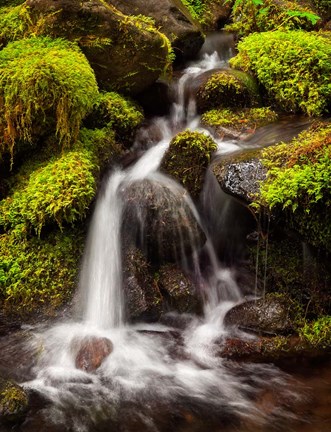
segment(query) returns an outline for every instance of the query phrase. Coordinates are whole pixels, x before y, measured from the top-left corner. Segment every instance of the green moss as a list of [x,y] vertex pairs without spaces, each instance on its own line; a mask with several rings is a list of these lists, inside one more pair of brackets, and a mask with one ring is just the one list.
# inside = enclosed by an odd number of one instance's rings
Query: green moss
[[177,180],[190,192],[193,197],[197,197],[201,190],[203,185],[203,180],[205,171],[210,161],[211,155],[217,148],[215,142],[208,136],[202,133],[187,130],[176,135],[171,142],[168,150],[165,155],[161,165],[162,169]]
[[203,114],[201,118],[202,124],[213,127],[223,127],[235,129],[240,132],[249,129],[253,129],[264,126],[277,120],[278,116],[276,112],[267,107],[261,108],[250,108],[238,111],[234,111],[227,109],[217,109],[209,111]]
[[89,117],[87,118],[85,123],[92,128],[101,128],[105,127],[114,129],[116,133],[117,138],[125,142],[129,142],[132,138],[133,134],[137,128],[142,123],[144,116],[140,107],[132,101],[114,92],[109,92],[107,93],[101,93],[94,106],[93,111]]
[[83,247],[83,234],[81,230],[66,230],[62,232],[52,233],[41,239],[35,237],[22,239],[18,239],[13,231],[0,236],[0,254],[2,258],[0,262],[0,299],[5,311],[19,313],[23,315],[41,309],[51,314],[60,306],[71,298],[75,286],[78,270],[78,263],[80,259]]
[[198,21],[201,22],[203,21],[204,14],[206,10],[206,1],[204,0],[181,0],[181,1],[188,9],[192,17]]
[[4,102],[0,109],[0,147],[1,153],[8,151],[13,155],[13,148],[17,140],[32,141],[35,130],[41,127],[49,117],[55,117],[55,129],[60,142],[64,147],[72,144],[77,138],[81,121],[92,108],[98,96],[98,90],[94,74],[86,59],[76,44],[66,41],[41,37],[43,38],[33,38],[11,43],[0,52],[0,96]]
[[270,0],[236,0],[232,10],[232,19],[233,23],[225,27],[226,30],[236,32],[240,35],[247,35],[254,32],[262,32],[276,30],[291,30],[300,29],[311,30],[318,21],[319,18],[312,10],[296,2],[283,0],[277,2]]
[[260,83],[264,86],[271,101],[275,101],[283,110],[291,112],[303,112],[309,115],[319,115],[326,111],[331,101],[331,43],[329,39],[318,33],[308,33],[301,31],[284,32],[280,31],[255,33],[242,40],[238,46],[239,54],[229,62],[233,67],[252,72],[257,78]]
[[13,382],[4,380],[0,378],[0,418],[7,422],[13,421],[14,422],[21,420],[22,415],[25,413],[28,407],[28,398],[27,394],[24,389]]
[[16,40],[30,34],[30,29],[29,25],[30,21],[28,10],[25,6],[13,6],[4,7],[0,8],[0,48],[2,48],[10,41]]
[[331,349],[331,316],[324,316],[312,322],[308,322],[301,328],[300,332],[300,336],[306,341],[313,347],[319,349]]
[[253,78],[247,74],[239,71],[225,70],[214,74],[200,87],[198,94],[198,106],[201,111],[205,111],[211,109],[221,107],[242,107],[254,105],[258,102],[258,90]]

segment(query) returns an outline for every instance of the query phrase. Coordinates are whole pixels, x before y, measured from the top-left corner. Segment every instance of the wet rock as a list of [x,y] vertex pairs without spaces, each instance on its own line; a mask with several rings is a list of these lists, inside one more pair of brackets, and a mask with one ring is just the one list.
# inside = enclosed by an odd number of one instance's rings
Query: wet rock
[[4,379],[0,377],[0,423],[18,423],[22,421],[25,415],[28,408],[29,399],[26,391],[22,387],[15,383]]
[[177,59],[181,60],[194,57],[198,52],[202,45],[204,40],[202,33],[197,24],[192,18],[189,12],[182,2],[177,0],[153,0],[153,2],[147,2],[144,0],[132,0],[128,2],[125,0],[108,0],[108,2],[113,4],[117,8],[127,15],[145,15],[153,18],[157,27],[170,39],[173,48]]
[[224,0],[208,0],[208,14],[205,18],[205,22],[203,25],[204,29],[209,30],[216,30],[222,28],[229,18],[231,13],[231,2]]
[[267,170],[264,168],[261,162],[257,157],[252,157],[249,153],[245,157],[241,156],[236,162],[236,159],[228,160],[223,160],[213,165],[213,172],[222,189],[226,192],[248,203],[251,203],[259,192],[259,185],[261,181],[265,179]]
[[151,85],[163,72],[169,61],[168,57],[169,51],[164,35],[143,20],[138,17],[125,16],[113,6],[100,0],[83,1],[61,0],[27,0],[26,5],[29,9],[32,24],[39,27],[39,33],[49,35],[53,37],[61,37],[76,41],[81,48],[95,72],[99,85],[104,89],[123,91],[130,94],[136,94]]
[[186,199],[187,193],[184,189],[170,180],[158,178],[154,181],[146,179],[134,182],[122,191],[125,201],[125,205],[123,213],[123,223],[122,228],[128,244],[136,244],[146,255],[148,260],[158,263],[180,261],[191,255],[194,250],[201,248],[205,241],[205,235],[196,220]]
[[264,298],[245,302],[232,308],[226,315],[224,321],[226,326],[236,326],[243,329],[253,331],[257,333],[278,334],[287,334],[293,332],[294,328],[291,309],[292,303],[285,295],[277,295],[269,294]]
[[75,363],[76,368],[80,369],[87,372],[92,372],[99,368],[104,360],[113,350],[113,346],[112,342],[108,339],[103,337],[90,336],[86,337],[79,341],[75,340],[74,345],[80,345],[76,356]]
[[172,102],[169,96],[169,85],[166,81],[159,80],[153,84],[140,94],[136,96],[136,98],[144,110],[145,114],[155,116],[163,116],[169,114]]
[[158,285],[162,293],[164,293],[169,309],[177,311],[181,313],[198,312],[202,309],[201,299],[192,282],[175,264],[166,264],[161,267],[158,272]]
[[161,314],[163,303],[163,298],[152,276],[152,272],[149,264],[145,256],[140,250],[133,246],[128,246],[124,252],[124,262],[123,266],[124,274],[124,279],[123,283],[125,295],[128,318],[132,321],[140,320],[147,321],[157,321]]

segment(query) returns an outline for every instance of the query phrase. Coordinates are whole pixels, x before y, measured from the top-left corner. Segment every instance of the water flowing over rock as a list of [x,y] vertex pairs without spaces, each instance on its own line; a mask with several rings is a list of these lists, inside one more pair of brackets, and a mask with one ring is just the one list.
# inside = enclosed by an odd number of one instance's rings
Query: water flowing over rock
[[181,60],[190,58],[197,54],[203,43],[204,38],[198,24],[192,18],[189,12],[180,0],[153,0],[153,2],[147,2],[144,0],[132,0],[128,2],[124,0],[106,0],[127,15],[144,15],[152,17],[155,21],[156,25],[170,40],[177,59]]
[[123,224],[122,229],[126,236],[136,243],[139,248],[144,251],[149,259],[154,262],[167,262],[184,260],[204,245],[205,236],[194,215],[187,201],[188,196],[186,191],[177,185],[171,187],[171,183],[166,184],[145,179],[140,181],[132,182],[122,193],[125,200],[125,206],[123,212]]
[[41,32],[54,37],[64,37],[78,42],[95,72],[99,85],[103,88],[124,91],[131,94],[139,92],[153,83],[163,72],[168,62],[168,49],[166,37],[149,24],[136,17],[125,16],[112,5],[108,5],[100,0],[84,1],[70,0],[29,0],[25,3],[29,8],[29,12],[34,23],[42,23]]
[[92,337],[85,337],[82,341],[75,340],[73,345],[80,347],[76,356],[75,363],[76,368],[80,369],[87,372],[92,372],[99,368],[106,357],[108,357],[113,350],[113,344],[109,339],[102,337],[90,336]]
[[291,311],[292,303],[285,297],[270,294],[263,298],[256,300],[248,301],[232,308],[225,316],[225,325],[230,326],[237,326],[243,329],[250,330],[258,333],[277,334],[284,334],[293,332],[294,328],[294,324],[292,318],[293,311]]
[[217,162],[213,164],[213,171],[222,189],[226,192],[248,203],[251,203],[259,192],[259,182],[266,178],[266,170],[259,159],[255,157],[252,157],[248,152],[246,158],[241,156],[239,160],[233,158],[231,160],[221,160],[218,164]]

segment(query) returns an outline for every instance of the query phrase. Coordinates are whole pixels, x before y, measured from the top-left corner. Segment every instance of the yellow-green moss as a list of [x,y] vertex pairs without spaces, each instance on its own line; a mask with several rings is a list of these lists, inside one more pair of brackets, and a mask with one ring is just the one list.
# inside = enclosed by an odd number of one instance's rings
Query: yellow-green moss
[[81,229],[70,230],[66,229],[62,232],[53,232],[40,239],[35,237],[19,239],[13,231],[0,235],[0,300],[3,310],[24,314],[41,309],[51,314],[66,301],[70,299],[73,293],[77,278],[79,261],[83,250],[84,237]]
[[307,322],[300,330],[300,336],[306,341],[313,347],[319,349],[331,349],[331,316],[323,316],[316,320],[311,322]]
[[331,41],[321,33],[309,33],[302,31],[293,31],[289,32],[276,31],[272,32],[255,33],[243,39],[238,46],[239,54],[229,62],[236,68],[253,73],[266,90],[271,102],[276,102],[283,110],[293,112],[303,112],[309,115],[320,115],[327,110],[331,102]]
[[193,197],[197,197],[201,190],[203,185],[203,180],[205,171],[210,161],[212,153],[218,148],[212,138],[202,133],[187,130],[176,135],[171,142],[168,150],[165,155],[161,165],[162,169],[177,180],[190,192]]
[[238,131],[253,129],[264,126],[277,120],[278,116],[276,112],[267,107],[261,108],[249,108],[238,111],[234,111],[227,109],[219,109],[211,110],[203,114],[201,118],[202,123],[207,126],[216,127],[222,126],[223,127],[228,127]]
[[20,420],[22,415],[26,412],[28,405],[28,398],[27,394],[24,389],[13,382],[4,380],[0,378],[0,419],[9,422],[11,421],[16,422]]
[[0,53],[0,96],[3,101],[0,111],[0,149],[2,154],[7,151],[13,154],[13,148],[17,140],[31,141],[36,130],[40,129],[45,124],[48,117],[55,117],[55,130],[61,144],[67,146],[76,141],[81,121],[92,108],[98,96],[98,90],[94,74],[86,59],[79,49],[76,44],[62,40],[42,37],[26,39],[8,44]]
[[232,23],[224,28],[229,31],[233,31],[242,35],[247,35],[254,32],[262,32],[276,30],[288,30],[303,29],[308,30],[312,29],[319,20],[319,17],[310,9],[296,2],[284,0],[277,1],[267,0],[236,0],[232,10]]

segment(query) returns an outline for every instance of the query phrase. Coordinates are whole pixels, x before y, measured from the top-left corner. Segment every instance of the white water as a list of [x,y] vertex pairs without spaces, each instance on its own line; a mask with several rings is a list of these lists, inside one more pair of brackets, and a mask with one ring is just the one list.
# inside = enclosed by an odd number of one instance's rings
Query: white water
[[[211,68],[224,66],[224,61],[215,54],[205,56],[198,64],[187,69],[178,84],[177,99],[169,118],[155,120],[162,134],[159,143],[150,149],[129,169],[112,173],[98,199],[90,229],[81,273],[79,303],[81,321],[59,325],[35,335],[34,345],[40,353],[39,360],[35,368],[35,379],[24,385],[43,394],[52,403],[42,414],[50,425],[76,432],[98,431],[99,423],[115,418],[126,403],[131,407],[130,416],[138,415],[142,431],[160,431],[159,420],[154,412],[160,406],[167,407],[164,413],[180,414],[189,408],[198,412],[205,406],[218,418],[253,419],[256,424],[265,424],[268,418],[255,404],[253,394],[264,386],[277,386],[286,393],[286,378],[267,365],[244,365],[230,368],[218,355],[219,346],[226,333],[222,323],[226,312],[243,298],[230,269],[223,268],[219,263],[210,241],[206,244],[212,271],[203,279],[200,268],[195,269],[202,279],[205,302],[204,317],[191,317],[189,325],[178,339],[168,336],[173,329],[158,324],[129,326],[125,321],[122,289],[121,244],[120,232],[123,201],[120,191],[129,186],[132,182],[146,178],[164,183],[169,187],[173,187],[173,181],[158,173],[158,167],[172,137],[179,129],[190,128],[199,131],[199,120],[192,100],[185,104],[185,83],[194,76]],[[109,338],[113,342],[114,350],[95,373],[82,372],[75,367],[76,341],[92,335]],[[238,148],[235,142],[219,142],[221,152],[227,152]],[[198,219],[197,212],[190,201],[190,206]],[[281,410],[276,414],[281,416]]]

